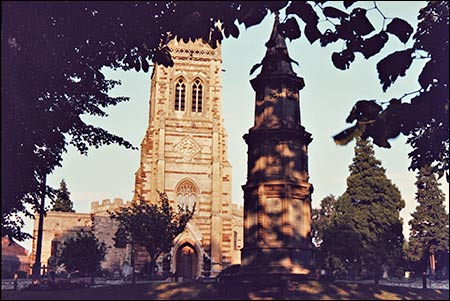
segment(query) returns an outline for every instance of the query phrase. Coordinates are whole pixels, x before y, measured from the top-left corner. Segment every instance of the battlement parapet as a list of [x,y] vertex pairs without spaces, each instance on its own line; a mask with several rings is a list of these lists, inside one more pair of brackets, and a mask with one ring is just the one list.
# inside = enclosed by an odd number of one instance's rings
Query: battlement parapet
[[105,212],[109,210],[114,210],[120,207],[122,207],[130,204],[130,201],[124,202],[123,199],[119,198],[114,198],[112,203],[110,199],[103,199],[101,203],[101,205],[99,201],[95,201],[91,203],[91,209],[90,213],[96,213]]

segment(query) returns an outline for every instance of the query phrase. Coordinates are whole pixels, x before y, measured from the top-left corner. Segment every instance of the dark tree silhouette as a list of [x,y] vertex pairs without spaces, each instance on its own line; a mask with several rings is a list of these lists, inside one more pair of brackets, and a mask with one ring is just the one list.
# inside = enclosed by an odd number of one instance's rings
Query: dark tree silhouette
[[100,243],[91,233],[77,233],[77,237],[66,240],[64,244],[58,264],[63,264],[66,270],[70,273],[77,271],[79,272],[80,276],[91,276],[91,284],[94,284],[94,274],[99,271],[100,263],[104,258],[106,253],[106,248],[104,242]]
[[70,192],[68,191],[66,183],[64,179],[63,179],[60,184],[60,188],[56,191],[56,198],[53,204],[51,211],[68,212],[75,212],[75,210],[73,210],[73,204],[71,200],[70,199]]

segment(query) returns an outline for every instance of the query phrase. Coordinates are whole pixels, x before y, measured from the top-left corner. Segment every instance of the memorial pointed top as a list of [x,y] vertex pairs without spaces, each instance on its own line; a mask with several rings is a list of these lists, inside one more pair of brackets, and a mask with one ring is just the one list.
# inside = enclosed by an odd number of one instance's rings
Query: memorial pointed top
[[278,74],[286,74],[295,75],[291,65],[292,62],[297,63],[289,57],[288,51],[285,39],[285,37],[281,35],[280,30],[280,26],[279,13],[275,11],[275,19],[272,31],[269,39],[265,45],[267,48],[265,56],[260,64],[255,65],[253,71],[258,67],[262,65],[261,75]]
[[[285,40],[285,39],[279,32],[279,27],[280,23],[279,18],[279,12],[275,12],[275,19],[271,35],[270,36],[269,40],[266,44],[267,50],[267,52],[271,50],[272,49],[286,49],[286,53],[287,51],[287,46]],[[266,57],[267,55],[267,53],[266,52]]]

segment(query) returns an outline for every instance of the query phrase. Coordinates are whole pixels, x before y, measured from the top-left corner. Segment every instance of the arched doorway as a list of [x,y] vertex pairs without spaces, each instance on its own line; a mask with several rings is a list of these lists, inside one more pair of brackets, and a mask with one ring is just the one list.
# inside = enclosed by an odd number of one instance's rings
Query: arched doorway
[[195,278],[197,273],[197,264],[198,260],[196,251],[192,245],[188,243],[185,243],[179,247],[177,251],[176,258],[176,272],[179,277],[188,278]]

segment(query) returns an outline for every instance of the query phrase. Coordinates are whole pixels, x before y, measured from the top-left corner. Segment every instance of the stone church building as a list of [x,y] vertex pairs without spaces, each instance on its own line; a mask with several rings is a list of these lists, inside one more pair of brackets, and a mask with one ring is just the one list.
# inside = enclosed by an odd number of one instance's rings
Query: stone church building
[[212,260],[212,274],[218,273],[224,266],[240,261],[240,246],[242,241],[243,211],[231,202],[231,166],[227,158],[227,137],[222,116],[221,48],[214,49],[200,41],[184,43],[174,40],[169,43],[175,66],[167,68],[159,65],[154,66],[151,82],[149,125],[141,145],[141,155],[140,166],[136,173],[136,182],[134,199],[140,198],[156,202],[159,198],[158,191],[166,192],[173,205],[192,206],[196,203],[196,213],[184,232],[176,239],[172,254],[172,265],[176,271],[187,277],[200,276],[203,262],[203,254]]
[[[151,86],[149,124],[141,144],[140,164],[135,175],[135,187],[133,199],[142,199],[156,203],[159,199],[158,191],[166,192],[173,206],[181,205],[196,206],[195,214],[183,233],[176,238],[170,256],[171,271],[182,277],[195,278],[204,275],[204,260],[211,260],[211,276],[216,275],[225,267],[231,264],[240,263],[240,251],[243,240],[243,208],[231,202],[231,166],[227,158],[227,137],[222,116],[221,50],[220,45],[215,49],[199,41],[186,43],[172,39],[169,45],[174,63],[173,68],[155,65],[151,78]],[[69,213],[49,212],[44,221],[44,231],[41,262],[46,263],[49,257],[58,254],[65,238],[81,230],[90,231],[92,224],[96,236],[109,247],[102,268],[108,270],[119,270],[130,257],[129,249],[115,249],[112,238],[117,226],[110,220],[106,211],[125,205],[121,199],[116,199],[112,202],[105,200],[101,203],[93,202],[90,213]],[[142,267],[146,259],[145,251],[138,253],[137,263]],[[34,264],[36,239],[33,239],[33,247],[30,260]],[[37,237],[37,217],[33,238]]]

